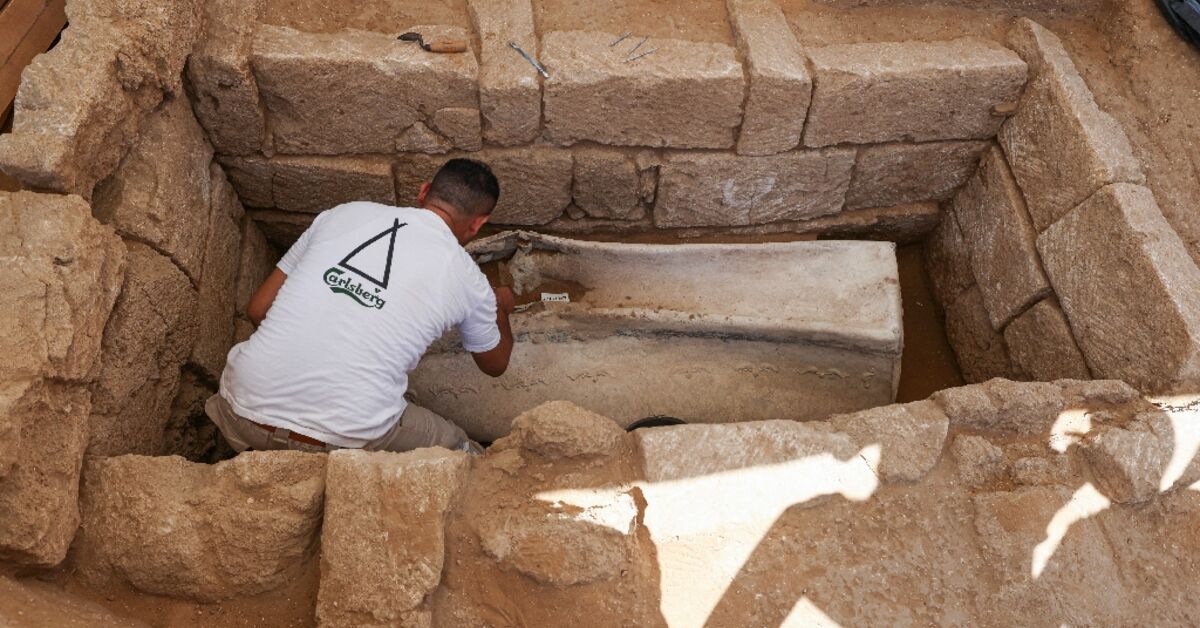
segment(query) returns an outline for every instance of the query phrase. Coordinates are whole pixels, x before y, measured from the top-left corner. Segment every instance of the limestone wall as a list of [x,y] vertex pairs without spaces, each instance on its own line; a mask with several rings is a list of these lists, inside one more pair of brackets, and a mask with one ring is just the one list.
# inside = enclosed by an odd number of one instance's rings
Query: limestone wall
[[945,309],[949,336],[967,380],[980,381],[997,376],[1046,380],[1065,377],[1121,378],[1145,390],[1177,388],[1196,381],[1200,358],[1200,274],[1181,240],[1164,219],[1121,126],[1099,108],[1057,35],[1029,20],[1019,20],[1009,35],[1009,44],[1023,56],[1030,68],[1030,83],[1014,116],[1002,125],[997,144],[988,149],[979,169],[948,205],[940,225],[928,241],[927,263],[938,298]]
[[132,453],[201,455],[217,442],[192,428],[202,400],[214,391],[228,351],[235,339],[249,334],[243,312],[251,290],[273,266],[276,254],[252,220],[248,219],[182,89],[184,64],[202,28],[199,2],[184,0],[149,3],[114,2],[68,3],[71,24],[59,45],[26,68],[17,99],[13,133],[0,135],[0,165],[31,191],[0,193],[0,212],[10,227],[0,245],[10,263],[0,321],[7,358],[0,373],[0,560],[17,565],[49,567],[62,562],[79,523],[78,489],[83,459]]
[[[1013,52],[983,39],[806,47],[796,37],[780,9],[770,0],[730,0],[726,5],[734,43],[651,38],[634,54],[653,53],[631,61],[638,37],[617,43],[619,32],[537,30],[529,0],[475,0],[465,3],[469,32],[454,23],[422,27],[429,33],[460,33],[474,43],[469,54],[428,54],[386,32],[333,29],[292,21],[286,27],[266,2],[209,1],[208,28],[189,63],[188,75],[200,117],[240,196],[273,239],[286,245],[318,211],[338,202],[361,199],[410,204],[418,186],[450,156],[472,156],[491,164],[504,190],[493,222],[561,231],[791,231],[910,239],[932,228],[933,210],[920,202],[946,200],[970,176],[988,139],[994,137],[1025,85],[1026,64]],[[542,78],[508,43],[517,42],[545,66],[550,78]]]
[[327,455],[260,451],[211,467],[169,458],[122,456],[88,465],[84,487],[84,533],[77,542],[72,566],[88,577],[162,595],[209,600],[256,594],[294,575],[319,533],[321,573],[316,615],[319,626],[502,625],[519,619],[529,625],[785,625],[829,622],[1019,624],[1189,624],[1200,612],[1191,575],[1200,549],[1191,530],[1200,511],[1199,470],[1187,422],[1195,407],[1154,405],[1126,384],[1115,381],[1034,383],[995,381],[940,392],[927,401],[879,408],[808,423],[781,421],[654,428],[626,434],[614,421],[565,402],[550,402],[518,416],[511,432],[480,458],[433,448],[395,455],[348,450]]

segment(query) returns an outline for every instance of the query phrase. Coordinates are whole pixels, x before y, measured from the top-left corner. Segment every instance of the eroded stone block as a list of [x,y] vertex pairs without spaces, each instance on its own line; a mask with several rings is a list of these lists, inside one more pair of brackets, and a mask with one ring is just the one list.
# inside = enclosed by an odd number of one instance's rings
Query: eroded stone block
[[255,153],[262,148],[266,131],[265,115],[259,96],[258,86],[251,69],[250,58],[254,33],[266,4],[265,0],[212,0],[204,3],[204,32],[188,61],[187,76],[195,98],[195,112],[218,152],[228,155],[242,155]]
[[955,139],[984,139],[994,136],[1005,118],[994,113],[993,107],[1018,100],[1025,82],[1027,66],[1015,53],[990,42],[970,37],[949,41],[840,44],[807,50],[814,70],[814,86],[804,138],[805,146],[818,147],[842,143],[870,143],[896,141],[925,141]]
[[654,211],[655,225],[661,227],[732,226],[760,224],[788,220],[802,220],[835,213],[842,210],[854,160],[854,150],[836,148],[813,151],[797,151],[773,156],[745,157],[724,153],[670,153],[659,170],[659,184]]
[[[348,30],[330,34],[305,33],[284,27],[262,25],[256,32],[253,44],[252,65],[266,108],[270,113],[273,144],[276,151],[288,154],[343,154],[388,153],[417,147],[411,141],[412,128],[428,128],[436,111],[448,108],[479,109],[478,67],[474,54],[429,54],[416,45],[398,45],[393,35]],[[479,145],[475,139],[461,149]]]
[[15,448],[8,472],[0,477],[0,546],[0,560],[19,565],[46,568],[59,564],[65,557],[79,523],[78,499],[80,471],[88,438],[89,395],[85,386],[45,380],[33,383],[6,384],[0,387],[0,409],[9,421],[18,425]]
[[244,315],[252,295],[274,269],[279,257],[254,220],[246,219],[242,224],[241,255],[237,279],[235,304],[238,314]]
[[998,137],[1018,182],[1026,196],[1034,226],[1040,232],[1105,185],[1118,182],[1142,183],[1145,179],[1125,132],[1114,118],[1100,109],[1058,37],[1032,20],[1021,18],[1009,34],[1009,43],[1029,64],[1031,79],[1015,115],[1005,123]]
[[748,88],[744,117],[737,145],[737,153],[744,155],[769,155],[793,149],[800,143],[812,90],[812,82],[804,55],[783,13],[772,0],[727,0],[726,5],[740,53],[745,60]]
[[982,436],[965,434],[956,437],[951,447],[957,466],[958,478],[969,487],[977,488],[1001,479],[1007,470],[1007,464],[1003,450]]
[[213,152],[186,99],[181,97],[166,103],[162,109],[150,115],[142,126],[137,141],[112,177],[97,187],[93,202],[95,216],[125,236],[151,245],[168,256],[195,282],[199,282],[210,221],[211,185],[209,168]]
[[357,201],[372,201],[392,205],[396,202],[394,181],[390,162],[385,158],[348,156],[342,157],[296,157],[278,157],[270,160],[273,206],[281,210],[317,213],[346,202]]
[[1040,262],[1035,243],[1036,233],[1029,221],[1023,198],[999,149],[992,146],[980,167],[954,199],[954,211],[970,256],[973,272],[993,328],[998,331],[1030,306],[1050,294],[1050,286]]
[[0,169],[29,187],[90,197],[96,183],[111,174],[138,135],[138,127],[144,116],[161,102],[165,94],[182,98],[181,77],[184,62],[200,32],[200,6],[195,0],[179,0],[158,4],[107,2],[71,2],[67,9],[70,26],[52,51],[38,56],[22,75],[22,82],[16,101],[13,133],[0,135]]
[[233,189],[220,166],[214,163],[211,167],[210,184],[212,190],[209,233],[205,250],[204,263],[198,286],[197,322],[199,331],[198,340],[193,347],[189,360],[215,382],[219,378],[224,366],[227,354],[233,343],[236,294],[242,236],[241,221],[244,211]]
[[1011,322],[1004,330],[1004,338],[1011,357],[1016,366],[1037,381],[1052,381],[1062,379],[1088,379],[1090,375],[1086,362],[1077,345],[1065,316],[1054,298],[1048,298],[1039,302]]
[[124,247],[109,227],[100,224],[91,215],[87,203],[78,197],[17,192],[0,194],[0,222],[6,226],[0,240],[0,259],[6,260],[0,291],[6,297],[0,304],[0,353],[6,357],[0,363],[0,382],[28,381],[42,376],[72,382],[88,382],[95,376],[99,363],[103,331],[124,279]]
[[993,379],[984,383],[941,390],[930,397],[942,407],[952,426],[983,430],[995,430],[1030,436],[1047,436],[1067,404],[1068,398],[1063,388],[1056,384],[1041,382],[1016,382],[1003,379]]
[[902,143],[863,147],[859,150],[852,180],[847,193],[846,209],[877,207],[888,207],[921,201],[940,201],[949,199],[955,191],[965,183],[978,167],[979,157],[988,145],[981,141],[955,141],[912,144]]
[[1038,248],[1078,344],[1095,377],[1124,380],[1143,390],[1162,389],[1200,376],[1200,273],[1177,235],[1165,221],[1149,189],[1129,184],[1117,184],[1105,187],[1050,227],[1038,239]]
[[322,551],[321,580],[316,613],[322,626],[406,625],[427,625],[428,609],[424,602],[441,581],[444,556],[445,520],[451,503],[464,481],[471,462],[467,454],[432,447],[401,454],[344,449],[329,455],[325,516],[321,538]]
[[846,433],[861,447],[877,443],[882,447],[882,456],[877,471],[883,482],[915,482],[925,476],[937,463],[942,452],[948,428],[948,420],[937,405],[929,400],[906,404],[895,404],[851,414],[832,417],[829,421],[836,430]]
[[965,380],[971,383],[983,382],[995,377],[1010,377],[1015,375],[1002,335],[993,329],[979,287],[973,286],[960,294],[951,304],[944,304],[948,339],[956,355]]
[[179,380],[179,370],[197,339],[196,313],[197,293],[186,276],[169,259],[141,243],[125,242],[128,251],[124,286],[105,329],[100,374],[92,389],[89,455],[108,456],[136,453],[155,456],[160,451]]
[[573,458],[593,458],[606,456],[618,448],[625,436],[624,430],[612,419],[599,415],[566,401],[555,401],[545,403],[513,419],[511,435],[506,443],[534,453],[548,459]]
[[925,268],[930,278],[933,292],[941,305],[945,308],[967,289],[974,285],[975,281],[970,262],[970,255],[965,243],[952,207],[942,210],[938,225],[926,240],[924,248],[925,258]]
[[590,31],[558,32],[544,35],[541,60],[552,76],[545,84],[544,104],[545,136],[554,143],[568,145],[587,140],[613,145],[721,149],[734,147],[736,131],[742,120],[744,74],[733,49],[723,44],[666,39],[651,40],[656,52],[634,62],[626,62],[628,48],[609,46],[619,35]]
[[635,160],[628,154],[619,150],[598,148],[580,148],[574,150],[573,202],[590,217],[623,220],[640,219],[645,213],[639,202],[640,176]]
[[534,25],[533,9],[530,0],[468,0],[467,4],[480,44],[479,95],[483,121],[483,135],[490,142],[505,146],[528,143],[536,139],[540,132],[541,112],[541,93],[540,78],[535,69],[510,47],[510,42],[515,43],[530,54],[537,54],[538,42]]
[[231,460],[212,465],[192,463],[178,456],[158,457],[128,456],[89,460],[82,492],[83,523],[74,556],[79,575],[93,587],[121,580],[146,593],[208,601],[250,596],[280,587],[295,578],[312,554],[321,520],[324,497],[326,456],[292,451],[246,452]]

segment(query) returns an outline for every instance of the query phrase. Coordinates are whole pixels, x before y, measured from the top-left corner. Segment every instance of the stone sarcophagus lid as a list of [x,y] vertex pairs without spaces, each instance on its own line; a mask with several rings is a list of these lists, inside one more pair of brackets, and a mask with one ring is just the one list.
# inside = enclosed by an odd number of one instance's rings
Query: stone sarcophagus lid
[[509,232],[478,241],[468,247],[480,263],[500,262],[501,274],[511,277],[515,291],[539,299],[511,317],[516,342],[510,366],[501,378],[482,375],[452,333],[434,345],[410,377],[410,389],[419,403],[460,424],[473,438],[489,441],[507,434],[513,417],[547,400],[568,400],[627,425],[646,416],[667,415],[690,422],[715,423],[777,419],[810,420],[891,403],[895,398],[903,343],[901,301],[894,244],[885,242],[831,241],[755,244],[636,244],[580,241],[523,232]]

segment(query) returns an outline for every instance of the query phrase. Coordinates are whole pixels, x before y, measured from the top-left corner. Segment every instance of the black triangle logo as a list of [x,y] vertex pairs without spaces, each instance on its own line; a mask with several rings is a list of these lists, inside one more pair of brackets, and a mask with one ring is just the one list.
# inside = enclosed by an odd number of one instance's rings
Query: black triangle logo
[[[339,265],[355,273],[364,279],[384,289],[388,287],[397,234],[398,230],[407,224],[395,219],[392,227],[381,232],[362,243],[339,262]],[[351,264],[352,259],[385,237],[389,237],[386,262],[382,270],[382,278],[358,268]]]

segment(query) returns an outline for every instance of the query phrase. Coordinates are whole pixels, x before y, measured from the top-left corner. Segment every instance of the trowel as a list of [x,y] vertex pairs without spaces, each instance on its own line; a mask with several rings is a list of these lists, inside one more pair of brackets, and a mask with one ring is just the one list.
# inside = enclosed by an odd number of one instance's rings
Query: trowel
[[414,32],[406,32],[397,38],[402,41],[412,41],[417,43],[425,51],[437,53],[459,53],[466,52],[468,48],[468,44],[465,40],[441,37],[425,41],[420,33]]

